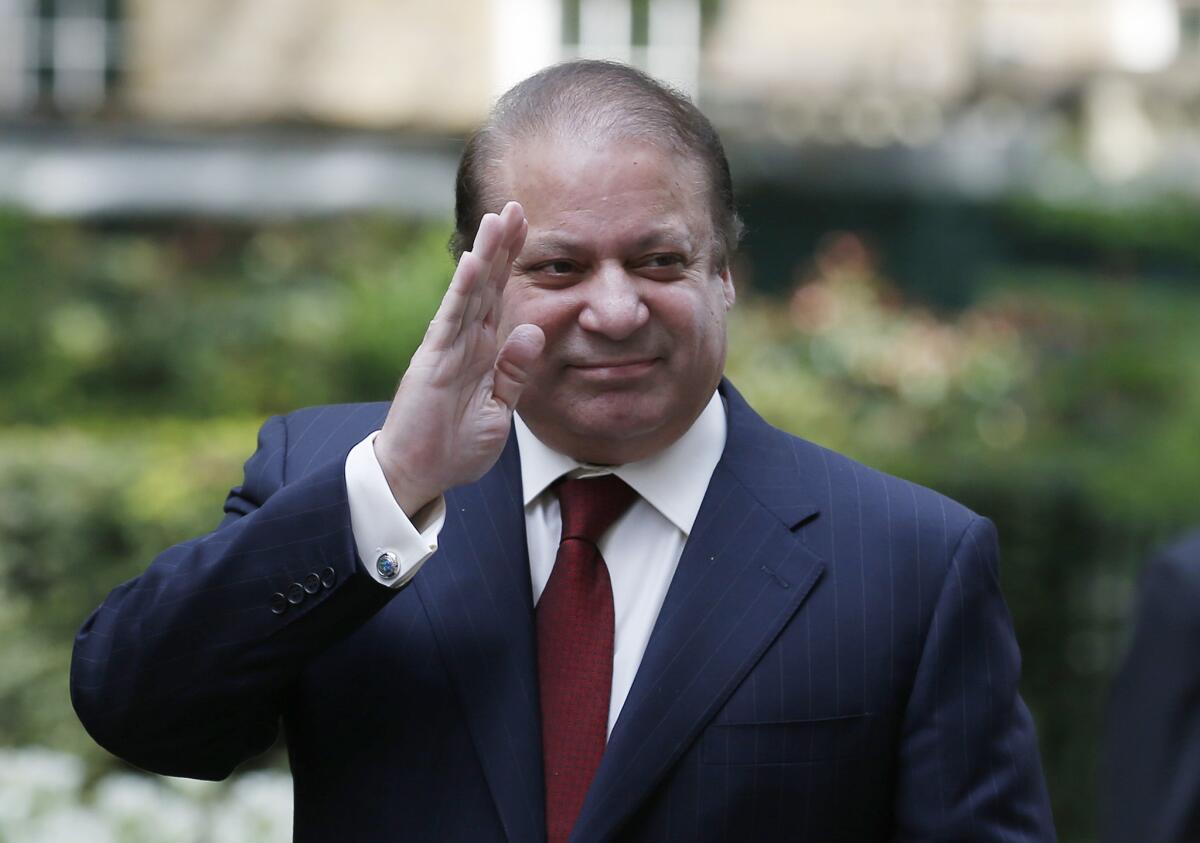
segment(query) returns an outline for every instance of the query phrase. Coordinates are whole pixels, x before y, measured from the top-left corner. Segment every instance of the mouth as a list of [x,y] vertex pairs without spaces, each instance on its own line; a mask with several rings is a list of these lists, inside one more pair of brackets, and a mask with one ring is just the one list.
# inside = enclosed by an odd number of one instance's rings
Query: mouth
[[661,361],[656,356],[647,358],[632,358],[619,360],[578,363],[569,364],[569,368],[587,379],[606,381],[617,381],[638,378],[650,372]]

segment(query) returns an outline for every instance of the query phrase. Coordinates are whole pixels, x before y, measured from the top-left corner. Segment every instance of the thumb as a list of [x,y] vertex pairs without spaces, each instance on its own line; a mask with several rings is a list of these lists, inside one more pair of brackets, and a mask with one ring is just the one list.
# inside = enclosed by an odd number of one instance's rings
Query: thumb
[[513,329],[497,355],[494,371],[493,397],[511,411],[515,406],[529,379],[532,367],[542,353],[545,343],[545,337],[541,328],[532,324],[522,324]]

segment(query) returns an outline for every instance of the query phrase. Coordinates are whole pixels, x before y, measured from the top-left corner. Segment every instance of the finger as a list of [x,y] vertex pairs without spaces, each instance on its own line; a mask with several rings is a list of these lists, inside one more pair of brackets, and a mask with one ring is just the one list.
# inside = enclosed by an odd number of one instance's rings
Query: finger
[[503,251],[514,236],[524,217],[523,209],[517,202],[509,201],[499,213],[486,213],[481,219],[471,251],[489,264],[499,253]]
[[490,269],[489,276],[494,277],[496,265],[507,267],[517,257],[512,247],[516,241],[523,238],[528,226],[522,206],[514,201],[509,201],[503,208],[499,218],[500,236],[496,255],[493,259],[494,264]]
[[498,214],[488,213],[481,218],[472,249],[462,254],[442,304],[436,319],[446,321],[457,333],[463,322],[472,321],[478,314],[479,307],[477,299],[480,293],[480,279],[489,278],[494,255],[503,236],[501,220]]
[[516,230],[525,219],[525,215],[523,207],[517,201],[509,201],[505,205],[500,214],[502,222],[504,223],[504,231],[510,236],[514,235]]
[[540,327],[530,324],[522,324],[513,329],[497,356],[494,373],[493,397],[511,411],[516,405],[529,380],[534,365],[544,349],[546,336]]
[[523,219],[517,230],[516,237],[502,260],[499,256],[493,265],[491,274],[480,297],[482,307],[481,320],[484,325],[492,325],[500,321],[500,312],[503,302],[503,294],[508,280],[512,273],[514,262],[522,250],[528,226]]
[[515,261],[523,248],[528,231],[528,223],[519,204],[511,201],[504,209],[505,215],[510,215],[504,221],[512,226],[509,236],[505,243],[503,252],[497,255],[490,269],[488,283],[496,294],[502,293]]
[[492,305],[502,292],[512,271],[512,264],[524,243],[523,226],[519,226],[516,233],[516,238],[509,247],[503,250],[492,263],[485,286],[489,289],[483,294]]
[[529,227],[527,218],[522,217],[518,231],[517,236],[514,240],[509,252],[509,264],[515,262],[523,248],[527,238]]
[[508,202],[499,214],[487,214],[482,221],[473,251],[484,264],[481,280],[477,298],[473,298],[463,320],[467,323],[474,322],[489,313],[494,305],[492,290],[496,273],[511,263],[508,256],[512,239],[519,234],[524,215],[520,205],[514,202]]
[[485,286],[479,282],[484,275],[485,265],[472,252],[465,252],[462,256],[445,294],[426,333],[425,337],[441,347],[453,340],[460,332],[466,315],[471,306],[472,299],[478,299],[480,286]]
[[528,227],[523,210],[519,203],[509,201],[501,212],[499,224],[502,230],[502,237],[489,267],[485,288],[480,291],[481,319],[486,322],[490,320],[494,321],[494,312],[511,270],[513,262],[519,254],[523,246]]
[[486,263],[491,263],[502,240],[506,239],[506,226],[501,216],[494,213],[487,213],[481,219],[471,251],[478,256]]
[[512,243],[504,261],[497,260],[487,284],[490,292],[483,294],[486,307],[483,318],[485,323],[494,323],[499,321],[500,317],[499,311],[503,301],[503,293],[509,278],[512,273],[513,265],[522,250],[529,226],[526,221],[522,220],[517,231],[516,239]]

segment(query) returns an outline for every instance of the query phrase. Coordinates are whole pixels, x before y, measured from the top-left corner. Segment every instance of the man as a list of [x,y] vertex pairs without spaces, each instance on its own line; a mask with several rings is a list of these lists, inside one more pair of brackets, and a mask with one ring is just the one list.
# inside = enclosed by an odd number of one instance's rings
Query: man
[[390,405],[315,408],[268,421],[216,532],[168,550],[139,578],[116,589],[80,631],[71,680],[76,709],[96,740],[136,764],[168,774],[219,778],[271,744],[282,717],[294,779],[296,840],[1053,840],[1032,721],[1017,693],[1019,654],[997,581],[995,535],[990,523],[935,493],[878,473],[766,425],[723,378],[726,312],[735,299],[728,261],[740,233],[725,156],[710,123],[686,100],[622,65],[581,61],[547,69],[508,92],[463,154],[456,197],[458,270]]
[[1130,649],[1113,684],[1107,719],[1107,735],[1100,802],[1102,839],[1114,843],[1186,843],[1200,839],[1200,684],[1200,672],[1195,667],[1195,649],[1200,642],[1200,530],[1193,530],[1153,556],[1142,575],[1140,603]]

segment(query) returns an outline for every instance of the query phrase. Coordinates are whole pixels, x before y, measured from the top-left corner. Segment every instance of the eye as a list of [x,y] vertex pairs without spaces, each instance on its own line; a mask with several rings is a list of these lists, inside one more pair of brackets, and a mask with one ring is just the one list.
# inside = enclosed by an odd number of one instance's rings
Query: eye
[[662,280],[668,280],[678,277],[687,262],[683,255],[676,253],[657,253],[646,256],[638,263],[638,267],[643,273],[647,273],[651,277]]
[[532,269],[536,272],[554,276],[568,275],[576,271],[577,267],[573,262],[563,259],[557,259],[538,264]]
[[676,254],[664,253],[649,256],[644,262],[644,265],[651,267],[665,267],[675,265],[682,265],[684,261],[683,256]]

